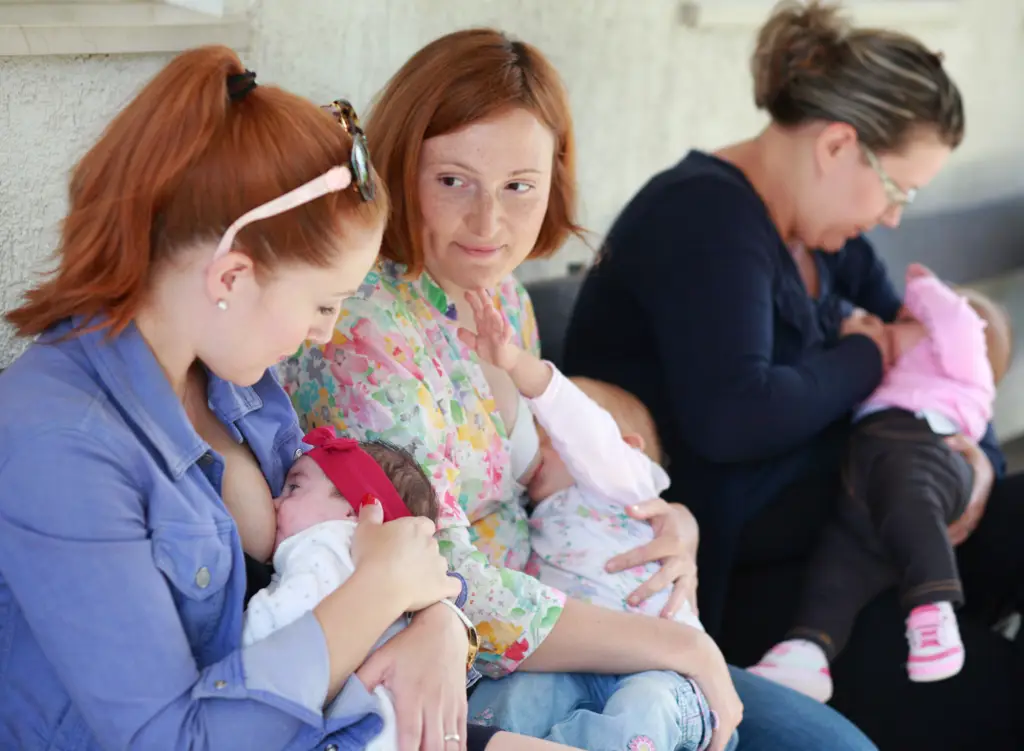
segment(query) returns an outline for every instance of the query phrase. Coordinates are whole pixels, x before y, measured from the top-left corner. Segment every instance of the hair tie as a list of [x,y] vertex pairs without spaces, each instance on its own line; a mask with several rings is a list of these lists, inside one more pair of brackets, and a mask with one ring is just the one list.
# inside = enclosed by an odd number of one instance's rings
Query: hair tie
[[256,73],[247,69],[243,73],[227,75],[227,84],[228,94],[231,101],[238,101],[242,99],[250,92],[257,87],[256,78]]

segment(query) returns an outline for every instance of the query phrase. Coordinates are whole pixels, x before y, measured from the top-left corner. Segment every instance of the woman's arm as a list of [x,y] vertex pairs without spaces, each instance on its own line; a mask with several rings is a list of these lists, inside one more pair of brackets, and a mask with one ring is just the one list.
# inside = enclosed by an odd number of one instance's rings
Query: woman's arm
[[[173,539],[152,539],[143,492],[123,470],[123,460],[139,448],[98,443],[96,436],[84,429],[55,431],[25,438],[22,449],[9,450],[0,474],[0,570],[42,651],[102,747],[134,749],[235,749],[279,751],[295,739],[308,736],[311,749],[323,735],[322,704],[361,660],[403,605],[390,602],[370,583],[354,578],[338,593],[337,608],[346,607],[346,638],[327,639],[312,612],[258,643],[223,655],[202,667],[197,663],[166,577],[179,575],[181,586],[192,585],[197,567],[217,561],[189,560],[159,552]],[[190,535],[216,535],[216,531],[183,526],[178,544],[189,546]],[[207,589],[188,596],[184,607],[199,607],[216,593]],[[60,471],[54,471],[53,457],[59,457]]]
[[704,632],[665,618],[654,618],[649,615],[616,611],[569,598],[566,602],[562,617],[536,651],[523,662],[521,669],[540,672],[590,672],[610,674],[626,674],[648,670],[669,670],[688,675],[696,675],[706,666],[708,637]]
[[740,721],[742,708],[721,652],[706,633],[666,618],[653,618],[647,615],[615,611],[569,599],[566,604],[562,618],[534,654],[525,661],[521,669],[545,672],[587,672],[627,674],[649,670],[670,670],[690,677],[698,683],[708,699],[711,708],[717,712],[728,737]]
[[882,377],[882,358],[875,344],[865,336],[847,336],[830,349],[809,350],[794,365],[775,364],[773,348],[777,323],[773,287],[781,251],[779,237],[752,196],[737,186],[706,181],[666,188],[644,217],[633,222],[627,237],[613,237],[616,256],[629,256],[630,246],[646,248],[625,272],[657,341],[658,353],[674,404],[675,425],[695,451],[713,461],[728,462],[761,459],[793,449],[813,437],[871,393]]

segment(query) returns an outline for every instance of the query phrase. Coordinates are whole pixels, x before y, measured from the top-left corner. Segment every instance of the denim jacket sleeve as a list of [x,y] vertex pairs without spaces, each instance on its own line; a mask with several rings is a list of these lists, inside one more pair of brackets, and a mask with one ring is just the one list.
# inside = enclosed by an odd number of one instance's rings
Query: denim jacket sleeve
[[[157,565],[147,523],[149,495],[120,458],[133,447],[115,445],[116,437],[106,436],[104,443],[81,429],[52,429],[7,453],[0,471],[0,568],[37,641],[102,748],[275,751],[296,747],[312,749],[336,729],[324,724],[322,709],[328,683],[328,656],[323,631],[310,613],[263,641],[243,649],[227,649],[203,666],[193,652],[170,587]],[[343,718],[350,724],[366,716],[357,711]]]

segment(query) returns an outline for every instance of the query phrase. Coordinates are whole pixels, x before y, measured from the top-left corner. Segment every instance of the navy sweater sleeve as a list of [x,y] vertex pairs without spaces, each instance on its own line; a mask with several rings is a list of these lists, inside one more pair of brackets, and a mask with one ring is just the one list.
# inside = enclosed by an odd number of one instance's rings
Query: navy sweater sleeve
[[718,463],[765,459],[791,450],[808,441],[870,394],[882,377],[881,355],[872,340],[859,335],[843,338],[833,348],[811,350],[796,365],[773,364],[774,325],[773,286],[779,239],[756,197],[743,187],[723,181],[699,180],[664,186],[630,225],[623,238],[614,238],[617,252],[630,253],[630,247],[643,247],[643,274],[635,267],[631,276],[635,295],[654,330],[662,370],[672,401],[673,423],[694,452]]
[[890,322],[895,319],[902,305],[902,301],[890,279],[887,269],[869,241],[861,236],[850,241],[841,252],[835,271],[835,281],[839,294],[851,303]]

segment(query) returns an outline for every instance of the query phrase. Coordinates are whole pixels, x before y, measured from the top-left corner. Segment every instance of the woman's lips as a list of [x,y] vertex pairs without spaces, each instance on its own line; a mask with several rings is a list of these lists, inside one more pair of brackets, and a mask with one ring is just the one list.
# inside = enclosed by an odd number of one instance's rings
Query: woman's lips
[[464,252],[470,255],[483,257],[493,254],[500,250],[504,246],[468,246],[457,242],[457,246]]

